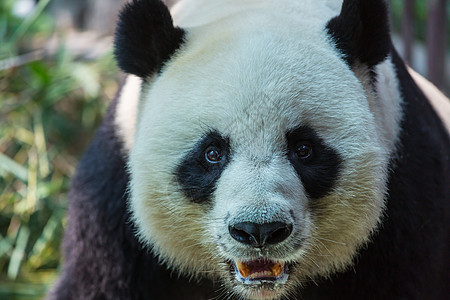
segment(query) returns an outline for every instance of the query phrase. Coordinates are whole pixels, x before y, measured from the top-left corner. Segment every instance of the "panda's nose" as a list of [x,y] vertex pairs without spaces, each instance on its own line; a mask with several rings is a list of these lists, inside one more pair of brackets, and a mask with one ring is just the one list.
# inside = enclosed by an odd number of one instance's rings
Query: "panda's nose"
[[275,244],[279,243],[283,241],[291,234],[293,225],[280,222],[266,223],[261,224],[249,222],[242,222],[229,226],[229,232],[232,237],[237,241],[255,247],[261,247],[265,245],[271,244]]

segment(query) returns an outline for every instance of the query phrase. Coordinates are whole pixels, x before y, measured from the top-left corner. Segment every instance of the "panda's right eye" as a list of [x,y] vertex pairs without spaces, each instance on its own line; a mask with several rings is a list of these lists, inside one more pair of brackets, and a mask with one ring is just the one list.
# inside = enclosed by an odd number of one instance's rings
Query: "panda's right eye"
[[178,165],[175,170],[175,174],[177,181],[181,186],[182,190],[187,197],[196,203],[208,202],[211,198],[216,186],[217,181],[230,160],[231,149],[230,145],[230,141],[228,137],[223,137],[218,131],[212,131],[207,133],[192,147],[191,151],[187,152]]
[[222,156],[218,148],[214,146],[209,146],[205,152],[205,158],[207,162],[212,163],[217,163],[221,161],[222,160]]

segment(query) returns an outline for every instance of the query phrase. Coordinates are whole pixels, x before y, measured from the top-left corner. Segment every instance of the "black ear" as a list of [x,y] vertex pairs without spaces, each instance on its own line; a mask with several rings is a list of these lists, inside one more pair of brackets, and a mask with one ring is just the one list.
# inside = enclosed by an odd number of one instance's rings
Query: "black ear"
[[327,25],[326,28],[336,44],[337,48],[343,53],[347,62],[352,67],[356,61],[366,65],[370,68],[383,61],[389,54],[392,48],[391,44],[387,3],[383,0],[344,0],[340,15],[330,20]]
[[178,27],[174,27],[172,19],[168,9],[160,0],[134,0],[126,4],[120,13],[115,35],[114,44],[114,53],[119,66],[123,71],[144,78],[160,70],[163,65],[182,44],[184,35],[184,31]]

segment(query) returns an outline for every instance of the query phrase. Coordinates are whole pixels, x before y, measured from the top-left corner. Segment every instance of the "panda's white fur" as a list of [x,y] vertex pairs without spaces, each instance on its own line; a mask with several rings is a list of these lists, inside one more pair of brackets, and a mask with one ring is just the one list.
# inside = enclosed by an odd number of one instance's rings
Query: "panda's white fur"
[[[278,297],[309,278],[329,274],[348,266],[359,248],[366,243],[382,217],[389,161],[396,145],[401,117],[401,99],[390,58],[375,68],[379,77],[375,93],[364,72],[353,71],[342,61],[324,29],[327,22],[339,13],[340,1],[307,0],[303,1],[232,1],[220,2],[187,0],[175,7],[174,22],[186,30],[185,44],[167,63],[159,77],[143,84],[135,141],[130,154],[129,165],[131,176],[131,210],[142,240],[152,247],[155,253],[172,268],[194,277],[200,275],[223,280],[238,293],[250,298],[275,298],[274,290],[250,289],[232,283],[227,262],[231,260],[248,260],[262,257],[284,262],[297,263],[290,271],[288,283],[275,293]],[[340,176],[332,192],[318,201],[312,210],[300,180],[285,155],[285,133],[301,125],[311,126],[325,142],[336,150],[343,160]],[[219,180],[210,205],[201,205],[188,201],[174,178],[175,169],[186,153],[212,128],[230,138],[233,158]],[[246,249],[230,237],[225,220],[227,216],[236,221],[272,222],[285,221],[294,223],[292,236],[271,253]],[[294,251],[294,244],[303,240],[303,246]]]
[[138,77],[130,74],[126,79],[118,96],[118,106],[115,121],[118,131],[118,135],[122,140],[124,146],[124,152],[128,154],[131,150],[134,143],[134,138],[136,123],[138,106],[140,97],[142,80]]

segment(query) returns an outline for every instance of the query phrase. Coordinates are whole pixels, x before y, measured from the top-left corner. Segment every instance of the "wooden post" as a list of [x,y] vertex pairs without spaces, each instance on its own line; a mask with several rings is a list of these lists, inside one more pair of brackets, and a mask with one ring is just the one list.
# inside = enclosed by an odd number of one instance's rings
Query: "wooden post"
[[[50,11],[57,21],[58,27],[63,28],[70,28],[72,27],[78,30],[87,30],[96,32],[99,35],[109,35],[113,33],[115,28],[118,13],[120,9],[128,0],[59,0],[50,2]],[[178,1],[176,0],[163,0],[169,7]]]
[[427,57],[427,67],[428,65],[427,75],[428,79],[435,84],[438,88],[443,89],[445,81],[445,65],[447,29],[446,6],[448,2],[447,0],[428,0],[427,27],[426,35]]
[[403,13],[401,27],[401,34],[403,45],[403,58],[408,64],[412,63],[413,56],[412,49],[414,38],[414,12],[415,0],[404,0]]

